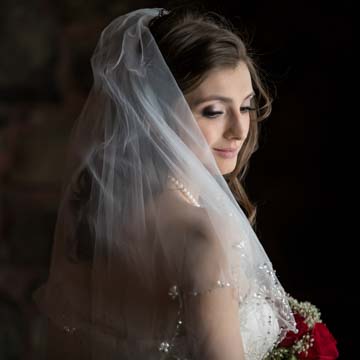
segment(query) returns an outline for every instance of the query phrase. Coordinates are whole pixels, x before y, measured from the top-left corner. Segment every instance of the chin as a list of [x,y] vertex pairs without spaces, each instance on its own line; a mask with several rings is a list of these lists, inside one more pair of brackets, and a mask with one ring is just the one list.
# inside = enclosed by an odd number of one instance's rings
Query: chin
[[222,175],[224,175],[229,174],[235,170],[236,166],[236,162],[234,162],[229,164],[221,163],[223,164],[218,164],[219,169]]

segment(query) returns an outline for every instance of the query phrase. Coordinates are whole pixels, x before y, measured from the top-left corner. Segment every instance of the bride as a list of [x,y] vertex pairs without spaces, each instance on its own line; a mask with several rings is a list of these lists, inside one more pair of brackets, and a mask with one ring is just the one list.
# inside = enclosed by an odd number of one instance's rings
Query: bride
[[255,209],[248,198],[242,184],[250,156],[257,148],[258,122],[270,114],[270,100],[242,41],[225,20],[212,13],[203,14],[182,8],[169,11],[162,9],[141,9],[121,16],[108,25],[102,33],[92,58],[94,82],[87,101],[72,131],[67,160],[67,167],[56,228],[49,279],[36,295],[37,302],[48,318],[48,359],[100,359],[261,360],[288,330],[294,330],[294,320],[284,292],[275,275],[269,260],[251,227],[255,217]]

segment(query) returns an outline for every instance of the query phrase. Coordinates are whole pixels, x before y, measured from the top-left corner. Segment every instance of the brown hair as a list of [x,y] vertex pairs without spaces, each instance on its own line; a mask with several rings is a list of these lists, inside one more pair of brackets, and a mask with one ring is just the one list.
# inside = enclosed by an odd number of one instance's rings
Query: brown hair
[[243,181],[247,171],[250,157],[258,147],[258,123],[270,115],[271,109],[271,99],[261,79],[258,69],[249,55],[245,45],[239,34],[228,21],[218,14],[211,12],[203,12],[185,7],[178,7],[166,14],[162,11],[150,22],[149,27],[157,43],[164,58],[180,88],[185,95],[201,84],[210,71],[216,68],[233,67],[237,66],[240,61],[246,64],[251,74],[253,85],[256,95],[253,99],[252,106],[256,107],[256,111],[250,113],[250,128],[248,136],[239,154],[235,170],[231,173],[223,175],[235,197],[246,213],[250,222],[254,225],[256,214],[256,208],[247,196],[244,186]]

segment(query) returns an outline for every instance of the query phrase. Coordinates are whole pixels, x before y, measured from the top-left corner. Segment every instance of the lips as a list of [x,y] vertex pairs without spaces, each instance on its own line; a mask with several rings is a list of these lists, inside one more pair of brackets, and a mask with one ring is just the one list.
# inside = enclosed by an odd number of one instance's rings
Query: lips
[[218,155],[224,158],[232,158],[237,156],[239,149],[239,148],[232,149],[230,148],[220,149],[214,148]]
[[226,148],[222,149],[214,148],[215,150],[220,151],[230,152],[234,152],[239,150],[239,148]]

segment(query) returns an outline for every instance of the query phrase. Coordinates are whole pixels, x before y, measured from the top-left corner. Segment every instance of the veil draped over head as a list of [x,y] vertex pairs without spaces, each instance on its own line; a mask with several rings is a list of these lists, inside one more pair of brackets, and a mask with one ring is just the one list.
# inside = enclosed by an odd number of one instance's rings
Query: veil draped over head
[[[216,288],[230,288],[239,305],[239,325],[242,312],[251,301],[266,302],[272,311],[273,319],[278,325],[278,340],[295,324],[283,289],[276,278],[269,260],[242,210],[236,201],[218,168],[213,155],[182,93],[164,60],[148,26],[149,21],[159,14],[159,9],[142,9],[120,16],[104,29],[91,60],[94,82],[85,106],[72,131],[66,162],[67,166],[55,234],[50,272],[48,282],[37,294],[37,301],[52,323],[67,336],[78,339],[78,346],[93,359],[158,359],[178,351],[189,357],[189,349],[200,348],[205,340],[184,319],[189,308],[186,297],[205,294]],[[186,338],[187,350],[176,350],[177,342]]]

